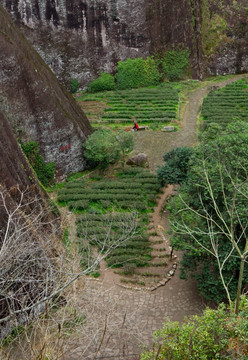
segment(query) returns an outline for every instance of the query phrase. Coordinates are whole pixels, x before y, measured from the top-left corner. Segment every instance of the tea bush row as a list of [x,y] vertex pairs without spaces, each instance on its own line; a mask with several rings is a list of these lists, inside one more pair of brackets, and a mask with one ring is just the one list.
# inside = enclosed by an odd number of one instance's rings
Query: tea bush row
[[[129,200],[133,200],[134,196],[131,194],[118,194],[114,193],[110,194],[105,193],[100,193],[102,194],[72,194],[66,195],[68,194],[62,195],[62,194],[58,196],[58,201],[60,202],[64,202],[72,200],[81,200],[83,195],[83,200],[89,200],[93,202],[104,200],[117,201]],[[136,200],[143,200],[144,196],[135,196]]]
[[127,254],[131,256],[134,255],[139,255],[137,256],[144,255],[150,255],[150,253],[152,250],[153,249],[146,247],[148,248],[119,248],[115,249],[111,255],[111,257],[116,257],[122,255],[127,255]]
[[240,119],[247,121],[248,119],[248,82],[246,78],[230,84],[223,88],[216,90],[210,92],[203,102],[202,109],[202,117],[205,123],[208,124],[214,122],[226,127],[226,123]]
[[90,214],[83,215],[78,217],[77,222],[78,223],[82,222],[95,221],[103,222],[108,221],[113,221],[117,222],[118,221],[122,222],[126,220],[130,220],[132,218],[133,214],[129,212],[123,212],[121,213],[111,213],[98,215],[92,214],[88,215]]
[[137,256],[139,255],[135,256],[136,255],[131,256],[128,254],[124,255],[120,255],[115,257],[110,257],[106,259],[107,265],[110,267],[122,267],[127,264],[130,263],[135,264],[135,266],[140,267],[148,266],[151,259],[149,256],[150,255]]

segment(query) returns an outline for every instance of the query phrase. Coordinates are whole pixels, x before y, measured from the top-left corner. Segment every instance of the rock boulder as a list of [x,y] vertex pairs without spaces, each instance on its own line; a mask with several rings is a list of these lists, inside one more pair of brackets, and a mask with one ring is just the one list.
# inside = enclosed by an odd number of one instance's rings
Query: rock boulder
[[134,156],[128,159],[126,163],[127,163],[127,165],[139,166],[141,167],[148,168],[149,166],[148,160],[148,156],[146,154],[142,153],[139,154]]

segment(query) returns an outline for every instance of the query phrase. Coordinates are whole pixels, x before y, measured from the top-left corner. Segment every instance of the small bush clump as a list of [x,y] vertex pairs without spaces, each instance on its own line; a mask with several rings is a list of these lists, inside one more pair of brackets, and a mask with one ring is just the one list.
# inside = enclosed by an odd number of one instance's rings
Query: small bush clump
[[79,88],[79,84],[80,86],[78,79],[74,78],[70,80],[70,92],[72,93],[76,93]]
[[115,77],[110,74],[106,72],[102,73],[101,73],[100,77],[95,80],[92,80],[89,85],[88,88],[88,92],[93,93],[103,91],[107,91],[114,90],[116,86],[115,81]]
[[116,78],[117,80],[117,88],[121,90],[134,88],[143,87],[154,85],[158,85],[160,80],[160,75],[158,69],[157,62],[152,58],[148,58],[145,60],[141,58],[132,59],[128,58],[127,60],[118,62]]
[[162,55],[161,60],[162,70],[163,76],[164,76],[170,81],[177,81],[183,79],[187,74],[187,70],[189,67],[189,51],[187,50],[178,49],[178,50],[173,49],[169,51],[167,51]]
[[28,159],[30,164],[35,172],[42,185],[46,187],[53,184],[54,183],[55,165],[53,162],[45,163],[43,158],[39,153],[39,147],[38,143],[31,141],[25,144],[21,144],[22,149]]

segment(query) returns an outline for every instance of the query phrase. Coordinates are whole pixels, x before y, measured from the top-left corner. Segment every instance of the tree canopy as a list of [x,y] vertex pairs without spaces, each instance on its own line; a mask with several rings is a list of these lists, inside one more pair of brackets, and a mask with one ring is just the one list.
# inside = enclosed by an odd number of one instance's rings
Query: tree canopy
[[166,321],[163,328],[154,333],[155,341],[152,351],[144,352],[141,356],[141,360],[180,360],[184,359],[191,360],[218,360],[236,359],[243,360],[247,359],[248,353],[248,323],[247,319],[248,313],[248,300],[244,297],[241,303],[241,311],[239,316],[229,312],[225,305],[221,304],[217,310],[207,308],[204,312],[202,316],[195,315],[185,320],[182,325],[177,322]]
[[179,147],[165,154],[163,159],[166,163],[157,170],[158,179],[162,185],[166,183],[169,184],[180,184],[185,181],[187,177],[188,165],[189,160],[194,150],[191,148],[185,146],[183,147]]
[[[199,291],[207,298],[219,302],[228,298],[230,303],[237,295],[238,281],[247,278],[248,270],[245,265],[248,255],[247,247],[248,237],[247,203],[248,195],[248,160],[247,156],[248,146],[248,124],[241,122],[229,124],[228,128],[211,140],[200,144],[196,149],[190,160],[187,182],[182,185],[179,196],[173,199],[170,205],[172,228],[174,232],[172,239],[172,245],[183,250],[182,275],[192,274],[197,278]],[[240,279],[241,269],[240,263],[243,263],[243,272],[242,279]],[[243,287],[248,285],[246,281]]]
[[99,165],[100,168],[105,169],[109,164],[114,163],[120,159],[121,155],[124,157],[126,153],[132,150],[133,146],[133,137],[131,133],[127,133],[123,131],[119,131],[118,134],[108,129],[99,129],[89,136],[87,140],[84,144],[84,154],[89,163],[93,166]]

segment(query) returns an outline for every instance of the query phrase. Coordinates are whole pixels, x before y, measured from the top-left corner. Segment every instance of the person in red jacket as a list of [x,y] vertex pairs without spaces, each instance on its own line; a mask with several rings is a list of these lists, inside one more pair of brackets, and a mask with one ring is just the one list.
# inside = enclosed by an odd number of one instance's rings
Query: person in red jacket
[[134,119],[134,125],[132,129],[132,131],[138,131],[139,129],[139,127],[136,121]]

